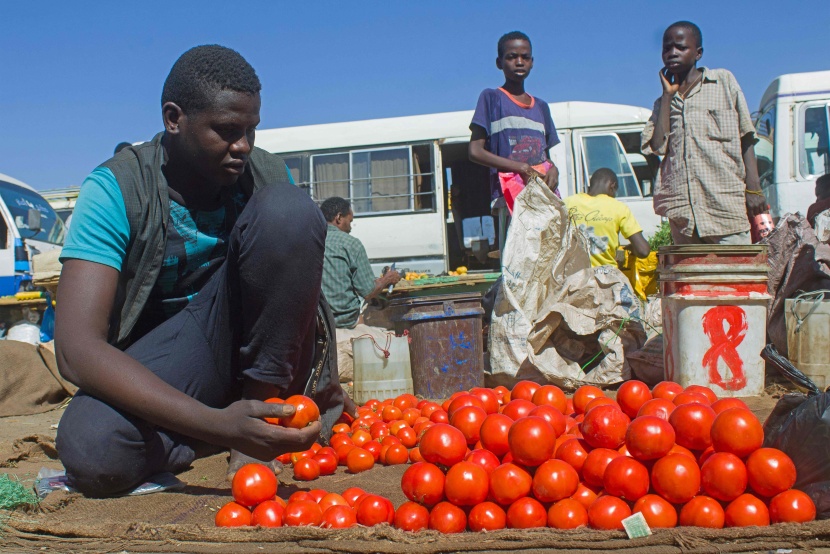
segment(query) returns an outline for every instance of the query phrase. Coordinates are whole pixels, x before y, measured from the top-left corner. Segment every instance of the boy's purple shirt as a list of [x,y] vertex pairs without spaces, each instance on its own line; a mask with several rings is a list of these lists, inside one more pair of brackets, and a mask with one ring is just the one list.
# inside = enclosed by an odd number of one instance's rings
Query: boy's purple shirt
[[[534,96],[531,107],[523,107],[501,90],[497,89],[485,89],[479,97],[471,124],[482,127],[487,134],[486,149],[497,156],[537,166],[548,158],[547,151],[560,142],[546,102]],[[498,199],[502,194],[497,169],[490,168],[491,199]]]

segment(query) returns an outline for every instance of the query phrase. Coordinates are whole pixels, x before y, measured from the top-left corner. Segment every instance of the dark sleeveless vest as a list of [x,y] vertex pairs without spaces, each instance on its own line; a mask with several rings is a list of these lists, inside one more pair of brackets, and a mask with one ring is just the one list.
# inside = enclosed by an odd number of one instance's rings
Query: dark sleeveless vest
[[[119,185],[126,209],[130,230],[130,235],[125,259],[122,265],[115,302],[110,321],[108,342],[122,350],[131,344],[131,334],[144,308],[159,275],[166,246],[169,211],[168,183],[162,171],[165,161],[165,152],[161,144],[163,132],[158,134],[149,142],[126,148],[102,165],[112,171]],[[239,185],[248,196],[263,186],[274,183],[290,181],[285,163],[280,157],[255,147],[251,153],[244,173],[239,178]]]

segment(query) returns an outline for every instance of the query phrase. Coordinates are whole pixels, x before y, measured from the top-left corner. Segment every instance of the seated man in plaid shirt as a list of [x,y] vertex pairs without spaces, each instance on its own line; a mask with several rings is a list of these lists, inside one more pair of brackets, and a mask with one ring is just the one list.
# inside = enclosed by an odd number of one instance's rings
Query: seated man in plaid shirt
[[349,201],[339,197],[330,197],[319,206],[328,224],[325,247],[322,282],[322,290],[332,310],[337,328],[338,366],[341,381],[350,381],[353,377],[353,362],[351,339],[367,334],[380,339],[385,330],[368,326],[361,322],[361,313],[364,302],[369,300],[386,288],[399,282],[402,276],[396,271],[392,269],[379,278],[375,279],[366,251],[360,240],[350,235],[354,214]]

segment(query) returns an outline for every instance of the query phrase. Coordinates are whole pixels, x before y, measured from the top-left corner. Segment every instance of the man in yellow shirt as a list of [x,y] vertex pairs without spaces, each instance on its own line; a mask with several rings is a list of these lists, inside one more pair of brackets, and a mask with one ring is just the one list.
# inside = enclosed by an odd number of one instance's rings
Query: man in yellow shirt
[[592,175],[587,193],[580,193],[566,198],[565,202],[570,217],[587,240],[592,266],[617,265],[616,258],[620,232],[630,243],[629,248],[639,259],[649,256],[650,248],[642,233],[642,229],[627,206],[615,198],[618,188],[618,180],[616,174],[608,168],[600,168]]

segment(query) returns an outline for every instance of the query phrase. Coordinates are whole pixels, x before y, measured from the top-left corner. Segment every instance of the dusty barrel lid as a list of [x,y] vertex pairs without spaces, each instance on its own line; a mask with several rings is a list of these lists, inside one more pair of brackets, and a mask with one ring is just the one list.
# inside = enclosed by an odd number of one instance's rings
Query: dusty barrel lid
[[758,244],[756,245],[679,245],[661,247],[658,252],[658,272],[662,280],[676,274],[715,275],[733,275],[737,277],[749,274],[766,275],[769,269],[768,262],[767,245]]

